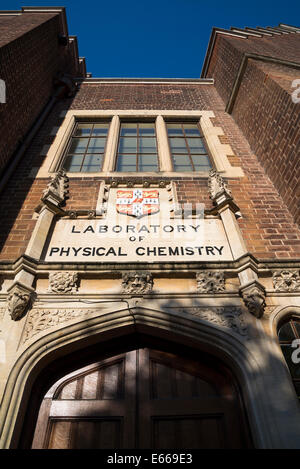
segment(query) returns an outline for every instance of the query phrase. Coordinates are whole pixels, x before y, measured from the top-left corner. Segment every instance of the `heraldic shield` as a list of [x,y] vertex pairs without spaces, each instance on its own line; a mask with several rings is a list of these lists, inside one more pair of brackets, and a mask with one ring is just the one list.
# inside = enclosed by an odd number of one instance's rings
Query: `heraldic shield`
[[159,194],[158,190],[151,190],[134,189],[130,190],[118,190],[117,193],[116,208],[118,213],[121,213],[133,216],[139,218],[144,216],[153,214],[159,212],[160,205],[159,204]]

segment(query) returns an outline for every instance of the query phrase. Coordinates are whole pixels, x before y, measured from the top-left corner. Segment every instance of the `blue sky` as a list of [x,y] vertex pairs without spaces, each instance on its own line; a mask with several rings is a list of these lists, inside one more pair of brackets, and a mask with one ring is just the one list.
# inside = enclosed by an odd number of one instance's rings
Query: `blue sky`
[[[300,2],[291,1],[259,0],[246,1],[236,0],[221,1],[217,0],[157,0],[145,1],[129,0],[125,1],[117,0],[106,1],[100,0],[65,0],[60,4],[66,7],[69,31],[69,35],[78,35],[79,54],[86,57],[87,71],[92,73],[93,77],[124,77],[199,78],[212,27],[229,28],[233,26],[238,27],[275,26],[281,22],[300,26]],[[12,0],[0,0],[0,10],[18,10],[28,4]],[[29,2],[29,5],[39,6],[60,5],[59,0],[39,1]]]

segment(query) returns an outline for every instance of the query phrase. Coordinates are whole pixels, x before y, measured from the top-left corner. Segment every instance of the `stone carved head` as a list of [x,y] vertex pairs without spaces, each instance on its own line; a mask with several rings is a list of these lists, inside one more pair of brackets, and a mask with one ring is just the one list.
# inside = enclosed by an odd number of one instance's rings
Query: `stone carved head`
[[8,301],[8,309],[11,316],[13,320],[19,320],[24,314],[29,304],[31,299],[31,295],[19,289],[14,289],[8,296],[7,303]]

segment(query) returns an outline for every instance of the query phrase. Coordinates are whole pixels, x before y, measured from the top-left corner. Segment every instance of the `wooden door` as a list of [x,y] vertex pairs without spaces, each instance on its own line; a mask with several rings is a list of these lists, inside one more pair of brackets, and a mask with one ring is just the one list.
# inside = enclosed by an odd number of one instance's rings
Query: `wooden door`
[[143,348],[102,361],[68,375],[53,386],[45,396],[40,410],[32,448],[78,449],[93,448],[117,448],[185,449],[200,448],[240,448],[246,444],[239,398],[235,387],[226,373],[200,361],[169,353]]

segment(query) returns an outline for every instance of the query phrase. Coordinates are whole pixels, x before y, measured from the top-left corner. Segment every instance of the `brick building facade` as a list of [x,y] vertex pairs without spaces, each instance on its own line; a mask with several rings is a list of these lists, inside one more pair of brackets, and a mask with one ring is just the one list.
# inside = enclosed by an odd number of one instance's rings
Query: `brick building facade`
[[[2,229],[0,233],[1,425],[1,447],[99,447],[204,448],[214,447],[300,448],[300,379],[296,340],[300,338],[300,263],[299,190],[300,104],[292,99],[293,81],[300,78],[300,29],[289,25],[251,29],[213,29],[200,79],[97,79],[86,73],[84,58],[78,57],[76,37],[69,36],[64,8],[32,8],[0,13],[0,77],[6,84],[6,104],[0,104],[0,119],[3,137],[0,142],[0,205]],[[144,199],[132,213],[129,204],[135,196]],[[133,379],[140,383],[136,389],[129,386]],[[178,238],[167,237],[177,231]],[[91,407],[85,411],[86,399]]]

